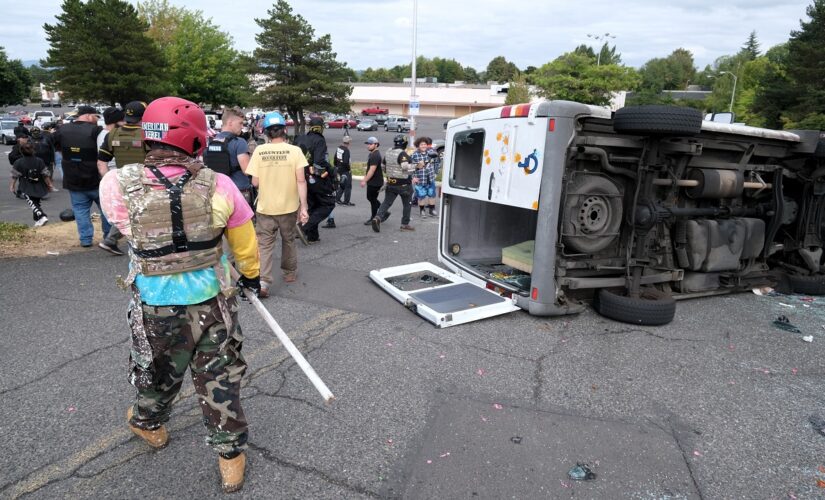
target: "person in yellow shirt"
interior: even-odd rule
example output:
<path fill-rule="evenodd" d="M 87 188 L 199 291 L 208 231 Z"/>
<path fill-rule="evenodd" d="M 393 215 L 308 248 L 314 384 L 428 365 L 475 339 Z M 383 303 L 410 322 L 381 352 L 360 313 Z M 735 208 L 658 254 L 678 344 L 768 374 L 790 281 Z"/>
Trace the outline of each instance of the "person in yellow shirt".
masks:
<path fill-rule="evenodd" d="M 259 245 L 261 269 L 261 286 L 259 297 L 264 298 L 269 296 L 269 288 L 273 282 L 272 273 L 273 252 L 278 231 L 282 239 L 281 269 L 285 283 L 295 282 L 297 273 L 297 256 L 295 242 L 297 228 L 296 222 L 306 223 L 308 219 L 307 188 L 304 172 L 307 162 L 306 158 L 301 149 L 287 142 L 286 120 L 279 112 L 271 112 L 264 115 L 263 128 L 269 142 L 256 148 L 245 173 L 252 176 L 252 184 L 258 189 L 256 233 Z"/>

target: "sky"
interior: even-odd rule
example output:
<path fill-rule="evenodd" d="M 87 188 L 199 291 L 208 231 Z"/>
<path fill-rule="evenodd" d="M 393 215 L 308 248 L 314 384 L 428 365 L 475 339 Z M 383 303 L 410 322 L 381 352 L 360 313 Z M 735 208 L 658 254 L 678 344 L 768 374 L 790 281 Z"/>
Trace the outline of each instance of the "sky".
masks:
<path fill-rule="evenodd" d="M 611 34 L 607 39 L 621 55 L 623 63 L 637 68 L 654 57 L 665 57 L 678 47 L 691 50 L 699 70 L 721 56 L 736 53 L 744 44 L 751 32 L 755 31 L 763 51 L 788 39 L 791 31 L 798 29 L 812 0 L 682 0 L 675 2 L 664 0 L 417 0 L 417 55 L 452 59 L 483 72 L 491 58 L 502 55 L 522 69 L 530 65 L 538 67 L 581 44 L 600 47 L 602 42 L 586 36 Z M 407 64 L 412 58 L 413 0 L 290 0 L 292 8 L 312 25 L 317 36 L 329 33 L 339 60 L 356 70 Z M 37 60 L 46 56 L 48 45 L 43 28 L 43 23 L 54 23 L 62 2 L 58 0 L 40 0 L 36 1 L 0 0 L 0 12 L 4 13 L 0 26 L 0 42 L 10 59 Z M 169 0 L 170 4 L 200 10 L 222 30 L 232 35 L 236 49 L 251 52 L 256 46 L 255 35 L 260 30 L 254 18 L 266 18 L 275 1 L 251 0 L 236 3 L 223 0 Z"/>

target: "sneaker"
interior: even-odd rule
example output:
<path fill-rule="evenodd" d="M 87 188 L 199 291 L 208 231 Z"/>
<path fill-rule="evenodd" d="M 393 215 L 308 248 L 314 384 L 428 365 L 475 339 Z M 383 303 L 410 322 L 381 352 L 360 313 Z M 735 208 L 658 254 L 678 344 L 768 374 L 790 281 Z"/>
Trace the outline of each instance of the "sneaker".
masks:
<path fill-rule="evenodd" d="M 328 219 L 326 224 L 320 227 L 325 228 L 336 228 L 336 225 L 333 219 Z"/>
<path fill-rule="evenodd" d="M 422 219 L 427 218 L 427 215 L 425 211 L 423 210 L 420 211 L 420 216 Z"/>
<path fill-rule="evenodd" d="M 127 423 L 132 433 L 139 437 L 152 447 L 157 449 L 165 447 L 168 443 L 169 436 L 165 426 L 161 425 L 158 429 L 152 430 L 146 430 L 135 427 L 131 424 L 131 421 L 133 413 L 133 408 L 130 406 L 127 411 Z"/>
<path fill-rule="evenodd" d="M 391 212 L 387 211 L 384 216 L 381 218 L 381 222 L 386 222 L 390 216 L 391 214 Z"/>
<path fill-rule="evenodd" d="M 245 463 L 246 465 L 245 453 L 242 453 L 231 459 L 227 459 L 219 455 L 219 468 L 221 476 L 221 482 L 223 493 L 231 493 L 240 490 L 244 483 Z"/>
<path fill-rule="evenodd" d="M 288 275 L 284 275 L 284 281 L 287 283 L 294 283 L 296 280 L 297 279 L 296 274 L 286 274 Z"/>
<path fill-rule="evenodd" d="M 346 202 L 344 203 L 343 204 L 343 205 L 352 207 L 356 206 L 355 203 L 350 202 Z"/>
<path fill-rule="evenodd" d="M 438 215 L 434 210 L 430 210 L 428 215 L 431 217 L 438 217 Z"/>
<path fill-rule="evenodd" d="M 98 247 L 114 255 L 120 256 L 125 254 L 118 248 L 117 243 L 108 243 L 104 242 L 99 242 Z"/>
<path fill-rule="evenodd" d="M 380 232 L 380 228 L 381 220 L 377 216 L 371 220 L 371 225 L 374 232 Z"/>
<path fill-rule="evenodd" d="M 268 298 L 270 294 L 269 293 L 269 288 L 267 287 L 262 286 L 258 292 L 258 298 Z"/>
<path fill-rule="evenodd" d="M 370 226 L 372 223 L 372 218 L 364 222 L 365 227 L 366 226 Z"/>
<path fill-rule="evenodd" d="M 40 227 L 44 225 L 48 222 L 48 218 L 45 216 L 43 216 L 37 220 L 34 224 L 34 227 Z"/>
<path fill-rule="evenodd" d="M 85 248 L 89 248 L 92 247 L 92 243 L 82 243 L 81 241 L 81 247 Z"/>
<path fill-rule="evenodd" d="M 415 231 L 415 228 L 409 225 L 402 225 L 400 228 L 401 231 Z"/>

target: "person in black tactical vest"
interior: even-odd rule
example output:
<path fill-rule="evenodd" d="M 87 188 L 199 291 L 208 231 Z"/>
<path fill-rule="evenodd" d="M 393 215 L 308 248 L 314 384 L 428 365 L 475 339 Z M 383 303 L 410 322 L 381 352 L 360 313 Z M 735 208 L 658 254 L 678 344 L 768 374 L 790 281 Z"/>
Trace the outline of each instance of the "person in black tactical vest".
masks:
<path fill-rule="evenodd" d="M 308 186 L 308 198 L 309 220 L 298 228 L 304 233 L 308 242 L 316 242 L 320 241 L 318 229 L 319 224 L 330 215 L 335 206 L 335 194 L 333 184 L 333 169 L 327 158 L 328 153 L 326 140 L 323 135 L 324 127 L 323 117 L 317 114 L 311 114 L 309 118 L 309 132 L 296 140 L 297 144 L 305 154 L 308 162 L 305 172 Z"/>
<path fill-rule="evenodd" d="M 228 108 L 223 111 L 221 130 L 216 136 L 211 139 L 203 155 L 205 165 L 216 172 L 225 174 L 231 178 L 251 207 L 253 202 L 251 181 L 245 172 L 250 159 L 248 142 L 240 136 L 243 130 L 244 114 L 235 108 Z"/>
<path fill-rule="evenodd" d="M 39 127 L 33 127 L 31 131 L 31 142 L 34 148 L 34 155 L 42 160 L 47 167 L 49 176 L 51 178 L 53 174 L 55 159 L 55 150 L 52 141 L 51 135 L 44 135 Z"/>
<path fill-rule="evenodd" d="M 82 247 L 92 247 L 94 230 L 91 219 L 91 207 L 94 202 L 100 207 L 99 186 L 101 177 L 97 167 L 97 136 L 101 129 L 98 125 L 98 111 L 92 106 L 79 106 L 77 112 L 77 118 L 71 123 L 65 124 L 53 135 L 54 141 L 62 153 L 63 175 L 63 188 L 69 191 L 80 241 Z M 105 215 L 101 213 L 101 226 L 104 236 L 108 233 L 111 227 Z"/>
<path fill-rule="evenodd" d="M 143 134 L 141 122 L 147 104 L 140 101 L 132 101 L 127 104 L 122 113 L 123 124 L 118 126 L 120 114 L 111 112 L 109 117 L 105 114 L 112 108 L 107 109 L 103 115 L 108 127 L 110 120 L 115 120 L 115 126 L 106 134 L 102 137 L 98 151 L 98 168 L 102 177 L 106 174 L 114 161 L 114 168 L 121 168 L 128 164 L 143 163 L 146 153 L 143 142 Z M 98 244 L 100 248 L 115 255 L 124 255 L 117 244 L 124 236 L 114 224 L 103 241 Z"/>
<path fill-rule="evenodd" d="M 31 135 L 29 129 L 27 128 L 22 120 L 19 120 L 17 126 L 13 130 L 15 138 L 26 137 L 30 137 Z"/>
<path fill-rule="evenodd" d="M 387 151 L 383 161 L 387 179 L 387 186 L 384 199 L 371 223 L 374 232 L 380 232 L 380 224 L 385 220 L 385 216 L 397 197 L 401 197 L 403 210 L 400 231 L 414 231 L 414 227 L 410 226 L 411 198 L 416 179 L 411 175 L 415 170 L 415 166 L 410 163 L 410 156 L 405 150 L 408 143 L 407 138 L 404 134 L 395 135 L 393 148 Z"/>

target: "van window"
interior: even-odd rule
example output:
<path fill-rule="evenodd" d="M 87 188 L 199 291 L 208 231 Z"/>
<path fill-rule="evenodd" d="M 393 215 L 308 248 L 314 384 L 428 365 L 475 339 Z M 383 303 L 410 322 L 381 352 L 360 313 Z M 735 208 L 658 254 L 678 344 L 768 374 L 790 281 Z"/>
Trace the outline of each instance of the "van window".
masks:
<path fill-rule="evenodd" d="M 452 175 L 449 180 L 451 187 L 473 191 L 479 190 L 484 157 L 483 153 L 484 145 L 484 130 L 479 129 L 456 133 L 454 138 Z"/>

